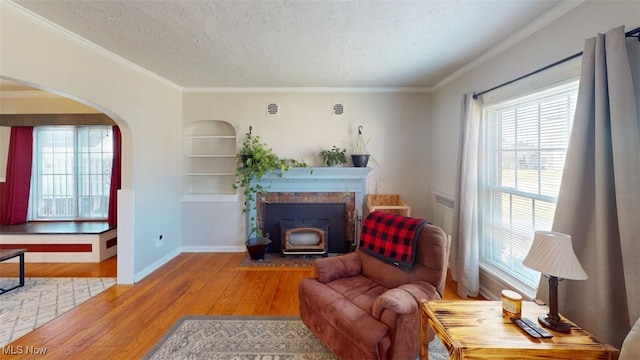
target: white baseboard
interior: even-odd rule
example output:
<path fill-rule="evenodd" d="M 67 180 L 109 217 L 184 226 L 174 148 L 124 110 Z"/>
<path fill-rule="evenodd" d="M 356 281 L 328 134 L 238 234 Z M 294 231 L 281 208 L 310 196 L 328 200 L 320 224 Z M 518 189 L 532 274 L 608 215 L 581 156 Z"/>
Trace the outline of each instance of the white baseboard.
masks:
<path fill-rule="evenodd" d="M 182 253 L 181 248 L 177 248 L 141 271 L 134 275 L 134 283 L 136 283 L 156 270 L 162 266 L 181 253 Z"/>
<path fill-rule="evenodd" d="M 246 252 L 246 246 L 184 246 L 181 248 L 181 252 L 216 252 L 220 253 L 239 252 Z"/>

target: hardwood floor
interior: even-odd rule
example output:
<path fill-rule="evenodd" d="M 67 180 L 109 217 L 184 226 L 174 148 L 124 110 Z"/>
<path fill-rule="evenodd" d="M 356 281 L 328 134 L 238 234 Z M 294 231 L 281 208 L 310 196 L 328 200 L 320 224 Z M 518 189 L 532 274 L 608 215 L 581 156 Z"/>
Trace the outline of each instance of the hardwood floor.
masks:
<path fill-rule="evenodd" d="M 117 258 L 113 257 L 99 263 L 28 263 L 25 264 L 25 276 L 30 277 L 116 277 L 117 271 Z M 17 263 L 0 263 L 0 277 L 17 277 L 19 272 Z"/>
<path fill-rule="evenodd" d="M 301 279 L 312 275 L 312 269 L 291 268 L 282 270 L 260 268 L 255 270 L 235 269 L 245 255 L 241 253 L 183 253 L 135 285 L 115 285 L 77 307 L 10 344 L 14 346 L 33 346 L 47 349 L 47 359 L 140 359 L 182 315 L 247 315 L 298 316 L 297 286 Z M 99 264 L 26 264 L 27 277 L 46 276 L 116 276 L 116 257 Z M 0 264 L 0 276 L 17 276 L 11 274 L 16 264 Z M 454 283 L 447 282 L 446 299 L 455 299 Z"/>

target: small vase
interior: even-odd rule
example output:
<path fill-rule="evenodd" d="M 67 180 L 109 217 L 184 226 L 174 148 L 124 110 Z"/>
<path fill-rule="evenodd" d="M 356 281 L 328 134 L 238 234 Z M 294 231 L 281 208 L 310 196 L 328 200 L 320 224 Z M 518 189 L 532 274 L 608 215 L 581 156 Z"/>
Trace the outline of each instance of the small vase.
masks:
<path fill-rule="evenodd" d="M 351 156 L 354 167 L 365 167 L 367 166 L 370 155 L 366 154 L 362 154 L 358 155 L 352 154 Z"/>
<path fill-rule="evenodd" d="M 266 238 L 260 237 L 258 238 L 254 238 L 248 239 L 245 243 L 246 248 L 249 253 L 251 260 L 261 261 L 265 259 L 264 258 L 269 246 L 273 242 Z"/>

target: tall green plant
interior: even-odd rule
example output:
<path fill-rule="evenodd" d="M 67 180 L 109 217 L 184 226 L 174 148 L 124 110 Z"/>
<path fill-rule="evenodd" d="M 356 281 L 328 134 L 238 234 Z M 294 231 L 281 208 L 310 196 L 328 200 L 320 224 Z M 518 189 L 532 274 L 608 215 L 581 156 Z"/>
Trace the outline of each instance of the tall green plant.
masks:
<path fill-rule="evenodd" d="M 241 150 L 236 157 L 237 166 L 236 169 L 236 181 L 233 185 L 234 189 L 242 188 L 245 199 L 242 214 L 249 214 L 252 210 L 256 210 L 257 200 L 258 194 L 266 192 L 269 188 L 259 183 L 266 174 L 273 171 L 277 171 L 279 176 L 283 176 L 284 172 L 294 167 L 305 167 L 308 165 L 303 161 L 278 157 L 266 143 L 262 142 L 259 136 L 252 134 L 252 127 L 250 127 L 249 132 L 245 134 Z M 257 237 L 269 237 L 260 228 L 254 211 L 249 222 L 249 239 L 254 235 Z"/>

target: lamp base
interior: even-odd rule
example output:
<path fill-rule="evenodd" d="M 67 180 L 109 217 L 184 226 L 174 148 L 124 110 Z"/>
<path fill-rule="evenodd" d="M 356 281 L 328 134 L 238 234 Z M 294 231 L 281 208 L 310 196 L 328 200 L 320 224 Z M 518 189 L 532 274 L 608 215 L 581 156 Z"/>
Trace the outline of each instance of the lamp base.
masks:
<path fill-rule="evenodd" d="M 558 332 L 565 333 L 570 333 L 571 329 L 570 325 L 566 323 L 559 319 L 554 319 L 548 316 L 540 315 L 538 318 L 539 322 L 545 327 Z"/>

